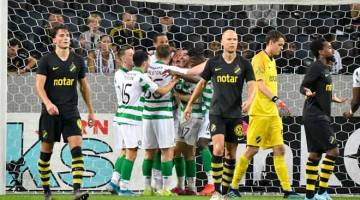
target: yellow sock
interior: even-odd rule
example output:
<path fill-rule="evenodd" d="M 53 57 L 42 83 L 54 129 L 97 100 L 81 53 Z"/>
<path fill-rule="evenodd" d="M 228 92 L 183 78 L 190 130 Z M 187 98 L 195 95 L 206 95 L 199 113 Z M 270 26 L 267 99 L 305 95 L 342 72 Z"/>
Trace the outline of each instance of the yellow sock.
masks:
<path fill-rule="evenodd" d="M 221 186 L 223 171 L 223 157 L 221 156 L 217 156 L 213 155 L 212 160 L 211 166 L 212 168 L 212 176 L 214 181 L 215 191 L 221 194 Z"/>
<path fill-rule="evenodd" d="M 231 185 L 232 188 L 237 189 L 239 188 L 239 184 L 241 179 L 247 170 L 249 164 L 249 160 L 243 155 L 241 155 L 235 169 Z"/>
<path fill-rule="evenodd" d="M 306 196 L 309 200 L 310 199 L 314 197 L 316 183 L 318 178 L 318 167 L 319 161 L 317 160 L 313 160 L 309 158 L 308 159 L 306 166 Z"/>
<path fill-rule="evenodd" d="M 291 191 L 291 185 L 289 180 L 288 169 L 287 164 L 286 164 L 284 155 L 280 155 L 282 156 L 275 156 L 273 157 L 275 169 L 277 175 L 283 190 L 286 191 Z"/>
<path fill-rule="evenodd" d="M 329 155 L 326 155 L 322 162 L 321 167 L 320 179 L 319 186 L 319 194 L 321 194 L 325 192 L 327 190 L 328 186 L 328 182 L 334 170 L 334 166 L 336 159 L 337 158 Z"/>
<path fill-rule="evenodd" d="M 233 178 L 234 171 L 236 160 L 234 159 L 225 159 L 225 161 L 223 167 L 222 184 L 222 193 L 223 195 L 227 194 L 230 184 Z"/>

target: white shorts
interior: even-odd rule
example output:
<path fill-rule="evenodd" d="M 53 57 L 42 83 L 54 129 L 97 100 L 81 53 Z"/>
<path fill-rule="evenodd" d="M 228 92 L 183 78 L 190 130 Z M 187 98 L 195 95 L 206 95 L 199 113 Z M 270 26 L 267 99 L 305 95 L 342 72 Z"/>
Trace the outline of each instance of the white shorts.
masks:
<path fill-rule="evenodd" d="M 161 149 L 174 147 L 175 143 L 175 134 L 174 123 L 174 119 L 170 119 L 152 120 L 143 119 L 143 148 L 146 149 L 155 149 L 159 148 Z"/>
<path fill-rule="evenodd" d="M 113 125 L 115 128 L 114 127 L 115 131 L 115 135 L 114 133 L 115 139 L 115 148 L 117 152 L 121 150 L 125 147 L 124 144 L 124 136 L 120 130 L 120 126 L 117 122 L 113 122 Z"/>
<path fill-rule="evenodd" d="M 196 145 L 197 139 L 198 141 L 198 136 L 200 129 L 202 121 L 202 119 L 200 119 L 192 118 L 191 120 L 185 121 L 180 125 L 179 130 L 177 134 L 177 141 L 184 142 L 189 145 L 193 146 Z"/>
<path fill-rule="evenodd" d="M 142 144 L 142 139 L 143 135 L 142 132 L 143 130 L 141 124 L 140 126 L 138 125 L 120 124 L 119 127 L 120 131 L 124 137 L 123 138 L 124 144 L 124 148 L 141 148 Z"/>
<path fill-rule="evenodd" d="M 211 139 L 210 128 L 209 130 L 210 125 L 209 116 L 209 112 L 206 112 L 204 117 L 202 121 L 202 122 L 198 136 L 198 139 L 203 138 L 207 139 Z"/>

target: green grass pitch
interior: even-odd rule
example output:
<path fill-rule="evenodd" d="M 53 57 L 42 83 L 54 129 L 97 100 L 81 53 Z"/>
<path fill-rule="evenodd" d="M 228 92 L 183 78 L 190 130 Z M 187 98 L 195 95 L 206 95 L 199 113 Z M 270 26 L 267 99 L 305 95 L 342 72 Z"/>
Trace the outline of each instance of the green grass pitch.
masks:
<path fill-rule="evenodd" d="M 112 199 L 119 200 L 209 200 L 210 198 L 211 197 L 193 196 L 187 196 L 165 197 L 121 197 L 110 195 L 95 194 L 91 194 L 91 195 L 88 200 L 106 200 L 104 199 L 110 200 L 108 199 L 114 200 Z M 42 195 L 34 194 L 35 195 L 15 194 L 9 194 L 4 196 L 0 196 L 0 200 L 39 200 L 43 198 Z M 245 196 L 241 198 L 237 198 L 240 200 L 283 200 L 282 196 Z M 54 200 L 71 200 L 73 196 L 69 195 L 62 195 L 54 194 L 53 197 Z M 332 194 L 333 200 L 359 200 L 360 196 L 354 197 L 335 197 Z"/>

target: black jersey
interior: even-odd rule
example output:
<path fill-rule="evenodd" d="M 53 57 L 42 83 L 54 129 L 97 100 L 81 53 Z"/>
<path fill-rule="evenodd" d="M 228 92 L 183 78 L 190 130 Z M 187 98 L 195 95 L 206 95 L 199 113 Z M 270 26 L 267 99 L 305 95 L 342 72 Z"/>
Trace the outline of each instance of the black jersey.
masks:
<path fill-rule="evenodd" d="M 311 91 L 316 93 L 314 97 L 307 97 L 304 104 L 303 112 L 303 116 L 306 117 L 324 116 L 325 115 L 329 117 L 331 116 L 332 89 L 333 89 L 332 81 L 329 67 L 323 64 L 319 60 L 311 65 L 311 67 L 306 74 L 300 88 L 300 92 L 305 95 L 304 87 L 309 88 Z"/>
<path fill-rule="evenodd" d="M 71 51 L 68 58 L 66 61 L 62 61 L 54 51 L 42 57 L 37 70 L 37 74 L 41 74 L 47 77 L 44 87 L 47 95 L 51 102 L 57 106 L 61 115 L 65 115 L 71 117 L 78 116 L 79 114 L 77 106 L 78 105 L 77 82 L 81 79 L 85 77 L 86 71 L 84 59 Z M 44 104 L 42 106 L 44 111 L 46 110 Z"/>
<path fill-rule="evenodd" d="M 238 118 L 242 116 L 242 111 L 241 107 L 242 101 L 242 92 L 244 81 L 248 81 L 255 80 L 253 70 L 250 62 L 238 54 L 231 64 L 225 62 L 222 55 L 215 56 L 208 61 L 206 65 L 204 70 L 201 75 L 202 78 L 208 81 L 211 79 L 213 85 L 214 91 L 211 103 L 210 114 L 213 115 L 219 115 L 225 118 Z"/>

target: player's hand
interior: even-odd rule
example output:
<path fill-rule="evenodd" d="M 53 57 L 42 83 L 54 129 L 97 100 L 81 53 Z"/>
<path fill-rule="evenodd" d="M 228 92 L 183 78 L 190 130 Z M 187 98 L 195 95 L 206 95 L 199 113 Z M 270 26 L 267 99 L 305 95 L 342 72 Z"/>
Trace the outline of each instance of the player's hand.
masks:
<path fill-rule="evenodd" d="M 243 113 L 247 113 L 249 111 L 251 104 L 251 102 L 247 100 L 246 101 L 242 103 L 242 111 Z"/>
<path fill-rule="evenodd" d="M 89 113 L 88 118 L 88 125 L 90 128 L 94 125 L 95 119 L 94 113 Z"/>
<path fill-rule="evenodd" d="M 279 112 L 280 116 L 283 117 L 287 117 L 291 116 L 291 114 L 290 110 L 286 104 L 280 99 L 279 98 L 276 102 Z"/>
<path fill-rule="evenodd" d="M 181 77 L 177 75 L 173 75 L 171 82 L 175 84 L 177 83 L 180 78 Z"/>
<path fill-rule="evenodd" d="M 54 115 L 59 115 L 59 111 L 56 105 L 55 105 L 51 103 L 50 103 L 46 105 L 45 106 L 49 115 L 53 116 Z"/>
<path fill-rule="evenodd" d="M 343 113 L 344 118 L 349 119 L 353 117 L 353 113 L 351 111 L 347 111 Z"/>
<path fill-rule="evenodd" d="M 316 94 L 316 92 L 312 92 L 309 88 L 304 87 L 305 93 L 306 96 L 309 97 L 314 97 Z"/>
<path fill-rule="evenodd" d="M 188 104 L 186 107 L 185 111 L 184 112 L 184 117 L 186 121 L 190 120 L 192 111 L 192 106 Z"/>
<path fill-rule="evenodd" d="M 336 103 L 343 103 L 347 101 L 347 98 L 339 97 L 335 96 L 337 95 L 335 93 L 332 97 L 332 101 Z"/>

